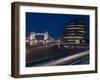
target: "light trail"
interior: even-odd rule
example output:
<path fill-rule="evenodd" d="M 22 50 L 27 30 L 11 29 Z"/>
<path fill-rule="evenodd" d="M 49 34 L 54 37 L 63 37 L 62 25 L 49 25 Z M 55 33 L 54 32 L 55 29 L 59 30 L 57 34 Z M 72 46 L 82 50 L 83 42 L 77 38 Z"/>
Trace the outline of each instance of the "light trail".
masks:
<path fill-rule="evenodd" d="M 89 54 L 89 51 L 86 51 L 79 53 L 66 57 L 56 60 L 46 63 L 45 63 L 40 66 L 50 66 L 59 65 L 63 63 L 67 63 L 75 59 L 76 59 L 80 58 Z"/>

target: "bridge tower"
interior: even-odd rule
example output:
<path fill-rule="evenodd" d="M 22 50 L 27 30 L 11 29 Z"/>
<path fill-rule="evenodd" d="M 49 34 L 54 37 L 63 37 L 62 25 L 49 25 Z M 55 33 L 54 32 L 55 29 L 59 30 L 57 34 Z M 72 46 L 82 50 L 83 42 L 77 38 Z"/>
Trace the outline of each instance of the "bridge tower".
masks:
<path fill-rule="evenodd" d="M 44 41 L 47 42 L 48 42 L 48 34 L 47 30 L 44 34 Z"/>
<path fill-rule="evenodd" d="M 30 44 L 32 44 L 32 45 L 38 41 L 35 39 L 36 32 L 35 34 L 35 32 L 31 32 L 30 37 L 30 42 L 31 40 Z"/>
<path fill-rule="evenodd" d="M 35 38 L 35 32 L 31 32 L 30 35 L 30 40 L 34 40 Z"/>

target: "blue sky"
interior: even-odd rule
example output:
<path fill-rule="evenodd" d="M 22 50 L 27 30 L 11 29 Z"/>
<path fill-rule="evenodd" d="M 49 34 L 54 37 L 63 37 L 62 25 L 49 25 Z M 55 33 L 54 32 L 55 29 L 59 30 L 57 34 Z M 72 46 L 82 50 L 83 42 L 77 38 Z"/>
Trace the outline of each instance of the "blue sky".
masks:
<path fill-rule="evenodd" d="M 88 38 L 89 34 L 89 15 L 78 15 L 64 14 L 56 14 L 44 13 L 40 13 L 26 12 L 26 33 L 29 33 L 35 31 L 33 32 L 39 33 L 43 32 L 48 31 L 50 36 L 56 39 L 60 36 L 61 32 L 63 32 L 65 25 L 66 25 L 71 21 L 74 19 L 79 19 L 77 18 L 81 19 L 85 19 L 86 21 L 86 28 L 87 26 L 86 34 Z"/>

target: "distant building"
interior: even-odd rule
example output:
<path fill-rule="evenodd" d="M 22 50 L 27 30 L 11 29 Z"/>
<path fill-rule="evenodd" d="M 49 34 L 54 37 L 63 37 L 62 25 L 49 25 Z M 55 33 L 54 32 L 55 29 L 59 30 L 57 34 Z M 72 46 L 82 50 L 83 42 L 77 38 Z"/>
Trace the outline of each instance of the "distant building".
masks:
<path fill-rule="evenodd" d="M 31 32 L 26 38 L 26 44 L 32 46 L 32 45 L 41 44 L 39 43 L 44 44 L 48 42 L 48 32 L 40 33 Z"/>
<path fill-rule="evenodd" d="M 70 22 L 67 26 L 64 27 L 63 37 L 63 41 L 65 45 L 64 47 L 69 48 L 79 48 L 88 47 L 89 43 L 87 38 L 86 37 L 86 24 L 85 20 L 82 20 L 78 19 L 80 20 L 75 20 Z"/>

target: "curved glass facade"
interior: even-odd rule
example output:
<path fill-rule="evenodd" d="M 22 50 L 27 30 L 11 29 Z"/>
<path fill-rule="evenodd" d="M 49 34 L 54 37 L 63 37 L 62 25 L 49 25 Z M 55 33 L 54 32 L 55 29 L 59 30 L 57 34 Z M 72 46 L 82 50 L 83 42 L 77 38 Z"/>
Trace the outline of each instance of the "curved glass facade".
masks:
<path fill-rule="evenodd" d="M 74 20 L 69 23 L 69 24 L 64 27 L 63 37 L 63 41 L 66 47 L 76 48 L 85 47 L 88 45 L 88 41 L 86 37 L 86 25 L 85 20 L 79 20 L 81 19 L 78 20 Z"/>

